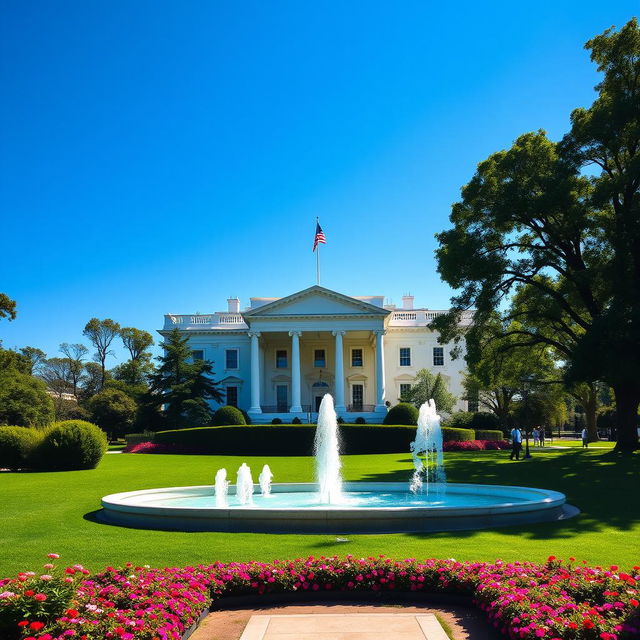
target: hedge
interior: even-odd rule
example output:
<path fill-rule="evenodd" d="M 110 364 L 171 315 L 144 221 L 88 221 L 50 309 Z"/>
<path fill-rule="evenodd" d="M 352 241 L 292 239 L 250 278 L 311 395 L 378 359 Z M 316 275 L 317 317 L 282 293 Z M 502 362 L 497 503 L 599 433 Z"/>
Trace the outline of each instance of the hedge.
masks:
<path fill-rule="evenodd" d="M 13 470 L 29 467 L 32 453 L 42 439 L 42 432 L 30 427 L 14 426 L 0 426 L 0 468 L 5 468 Z"/>
<path fill-rule="evenodd" d="M 418 410 L 412 403 L 401 402 L 390 409 L 384 418 L 383 423 L 386 425 L 416 425 L 419 414 Z"/>
<path fill-rule="evenodd" d="M 52 470 L 66 470 L 91 469 L 96 467 L 108 448 L 106 434 L 98 427 L 92 423 L 80 420 L 69 420 L 55 423 L 45 431 L 43 439 L 33 453 L 34 468 Z"/>
<path fill-rule="evenodd" d="M 312 455 L 316 425 L 286 425 L 262 425 L 258 427 L 236 426 L 202 427 L 156 432 L 153 442 L 160 445 L 173 444 L 206 454 L 245 455 Z M 340 427 L 341 450 L 343 454 L 401 453 L 410 451 L 410 442 L 415 441 L 416 427 L 407 425 L 376 425 L 344 424 Z M 467 441 L 476 439 L 473 430 L 463 429 L 443 428 L 443 440 L 448 441 Z"/>
<path fill-rule="evenodd" d="M 500 430 L 476 430 L 475 435 L 477 440 L 484 440 L 499 441 L 504 439 L 504 433 Z"/>
<path fill-rule="evenodd" d="M 134 445 L 139 443 L 153 441 L 155 433 L 151 432 L 144 432 L 142 433 L 129 433 L 124 436 L 127 446 Z"/>
<path fill-rule="evenodd" d="M 247 424 L 243 414 L 238 408 L 230 405 L 226 405 L 217 409 L 214 414 L 211 423 L 213 426 L 236 425 L 245 425 Z"/>

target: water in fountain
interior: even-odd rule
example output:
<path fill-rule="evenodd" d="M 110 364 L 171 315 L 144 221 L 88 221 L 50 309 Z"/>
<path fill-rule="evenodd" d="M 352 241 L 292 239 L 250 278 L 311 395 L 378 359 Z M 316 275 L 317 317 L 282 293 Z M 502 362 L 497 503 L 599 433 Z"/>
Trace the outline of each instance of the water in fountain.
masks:
<path fill-rule="evenodd" d="M 221 507 L 227 506 L 227 496 L 229 483 L 227 479 L 227 472 L 223 467 L 216 472 L 214 489 L 216 500 L 216 506 Z"/>
<path fill-rule="evenodd" d="M 261 490 L 263 496 L 269 496 L 271 493 L 271 484 L 273 475 L 268 464 L 265 464 L 259 476 L 259 482 Z"/>
<path fill-rule="evenodd" d="M 236 497 L 241 505 L 252 504 L 253 500 L 254 485 L 250 469 L 246 463 L 242 463 L 237 473 L 236 492 Z"/>
<path fill-rule="evenodd" d="M 415 441 L 410 445 L 414 466 L 414 472 L 410 486 L 410 490 L 414 493 L 420 492 L 423 487 L 423 476 L 427 494 L 430 484 L 435 484 L 436 490 L 441 491 L 445 489 L 446 478 L 443 461 L 443 453 L 442 448 L 443 442 L 439 416 L 436 412 L 435 401 L 431 399 L 420 407 Z M 424 461 L 420 457 L 420 453 L 425 455 Z"/>
<path fill-rule="evenodd" d="M 320 404 L 314 446 L 316 466 L 316 477 L 319 485 L 320 503 L 325 504 L 336 504 L 342 502 L 342 480 L 340 472 L 341 464 L 339 453 L 339 442 L 337 416 L 335 412 L 333 399 L 331 395 L 325 394 Z"/>

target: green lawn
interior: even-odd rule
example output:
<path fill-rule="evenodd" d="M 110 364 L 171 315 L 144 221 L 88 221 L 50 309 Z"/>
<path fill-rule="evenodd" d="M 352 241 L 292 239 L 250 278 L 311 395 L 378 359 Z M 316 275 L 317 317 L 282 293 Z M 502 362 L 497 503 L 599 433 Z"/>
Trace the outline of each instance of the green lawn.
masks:
<path fill-rule="evenodd" d="M 0 473 L 0 578 L 20 570 L 37 569 L 47 552 L 60 552 L 67 563 L 81 563 L 94 570 L 128 561 L 155 566 L 183 565 L 220 560 L 266 560 L 314 555 L 352 553 L 357 556 L 383 554 L 399 557 L 453 557 L 460 560 L 543 560 L 549 555 L 582 559 L 594 564 L 638 564 L 640 544 L 640 455 L 622 456 L 595 447 L 587 450 L 575 449 L 536 451 L 531 461 L 509 462 L 507 452 L 446 453 L 445 458 L 449 481 L 497 483 L 535 486 L 563 491 L 582 512 L 578 517 L 562 522 L 494 530 L 431 534 L 349 535 L 347 543 L 337 542 L 334 535 L 288 535 L 166 532 L 129 529 L 96 523 L 90 514 L 99 508 L 100 497 L 108 493 L 154 487 L 212 483 L 216 470 L 224 465 L 233 479 L 240 462 L 245 461 L 257 472 L 265 462 L 271 466 L 277 481 L 311 481 L 313 460 L 303 457 L 171 456 L 122 454 L 106 455 L 97 470 L 53 473 Z M 407 481 L 411 473 L 410 456 L 405 454 L 343 456 L 345 480 Z"/>
<path fill-rule="evenodd" d="M 547 440 L 547 446 L 554 446 L 577 447 L 582 448 L 582 440 L 572 440 L 554 439 L 553 443 Z M 589 443 L 589 448 L 595 447 L 600 448 L 611 449 L 615 446 L 615 442 L 604 440 L 595 442 Z"/>

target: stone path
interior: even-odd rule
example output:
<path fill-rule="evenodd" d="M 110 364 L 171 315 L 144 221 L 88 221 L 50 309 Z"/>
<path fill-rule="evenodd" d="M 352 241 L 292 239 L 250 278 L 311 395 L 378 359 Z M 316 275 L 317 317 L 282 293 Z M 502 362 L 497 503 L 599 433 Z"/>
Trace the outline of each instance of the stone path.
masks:
<path fill-rule="evenodd" d="M 425 606 L 398 606 L 388 605 L 323 603 L 257 607 L 242 609 L 236 608 L 213 611 L 203 622 L 189 640 L 380 640 L 389 638 L 400 640 L 447 640 L 439 623 L 434 627 L 435 613 L 449 626 L 455 640 L 498 640 L 501 636 L 486 622 L 482 613 L 475 608 L 462 606 L 450 606 L 437 609 Z M 323 617 L 327 626 L 323 630 L 321 626 Z M 250 632 L 258 635 L 242 635 Z M 427 630 L 425 635 L 421 622 Z"/>

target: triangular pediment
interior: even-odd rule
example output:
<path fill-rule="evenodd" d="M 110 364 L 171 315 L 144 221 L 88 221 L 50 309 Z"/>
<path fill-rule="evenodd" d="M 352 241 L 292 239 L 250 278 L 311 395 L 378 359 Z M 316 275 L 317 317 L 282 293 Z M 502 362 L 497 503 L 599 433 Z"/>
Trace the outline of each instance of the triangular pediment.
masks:
<path fill-rule="evenodd" d="M 309 288 L 245 312 L 242 315 L 250 319 L 267 317 L 274 318 L 282 317 L 329 316 L 336 315 L 363 316 L 368 317 L 375 316 L 383 318 L 388 315 L 389 311 L 371 304 L 316 285 Z"/>

